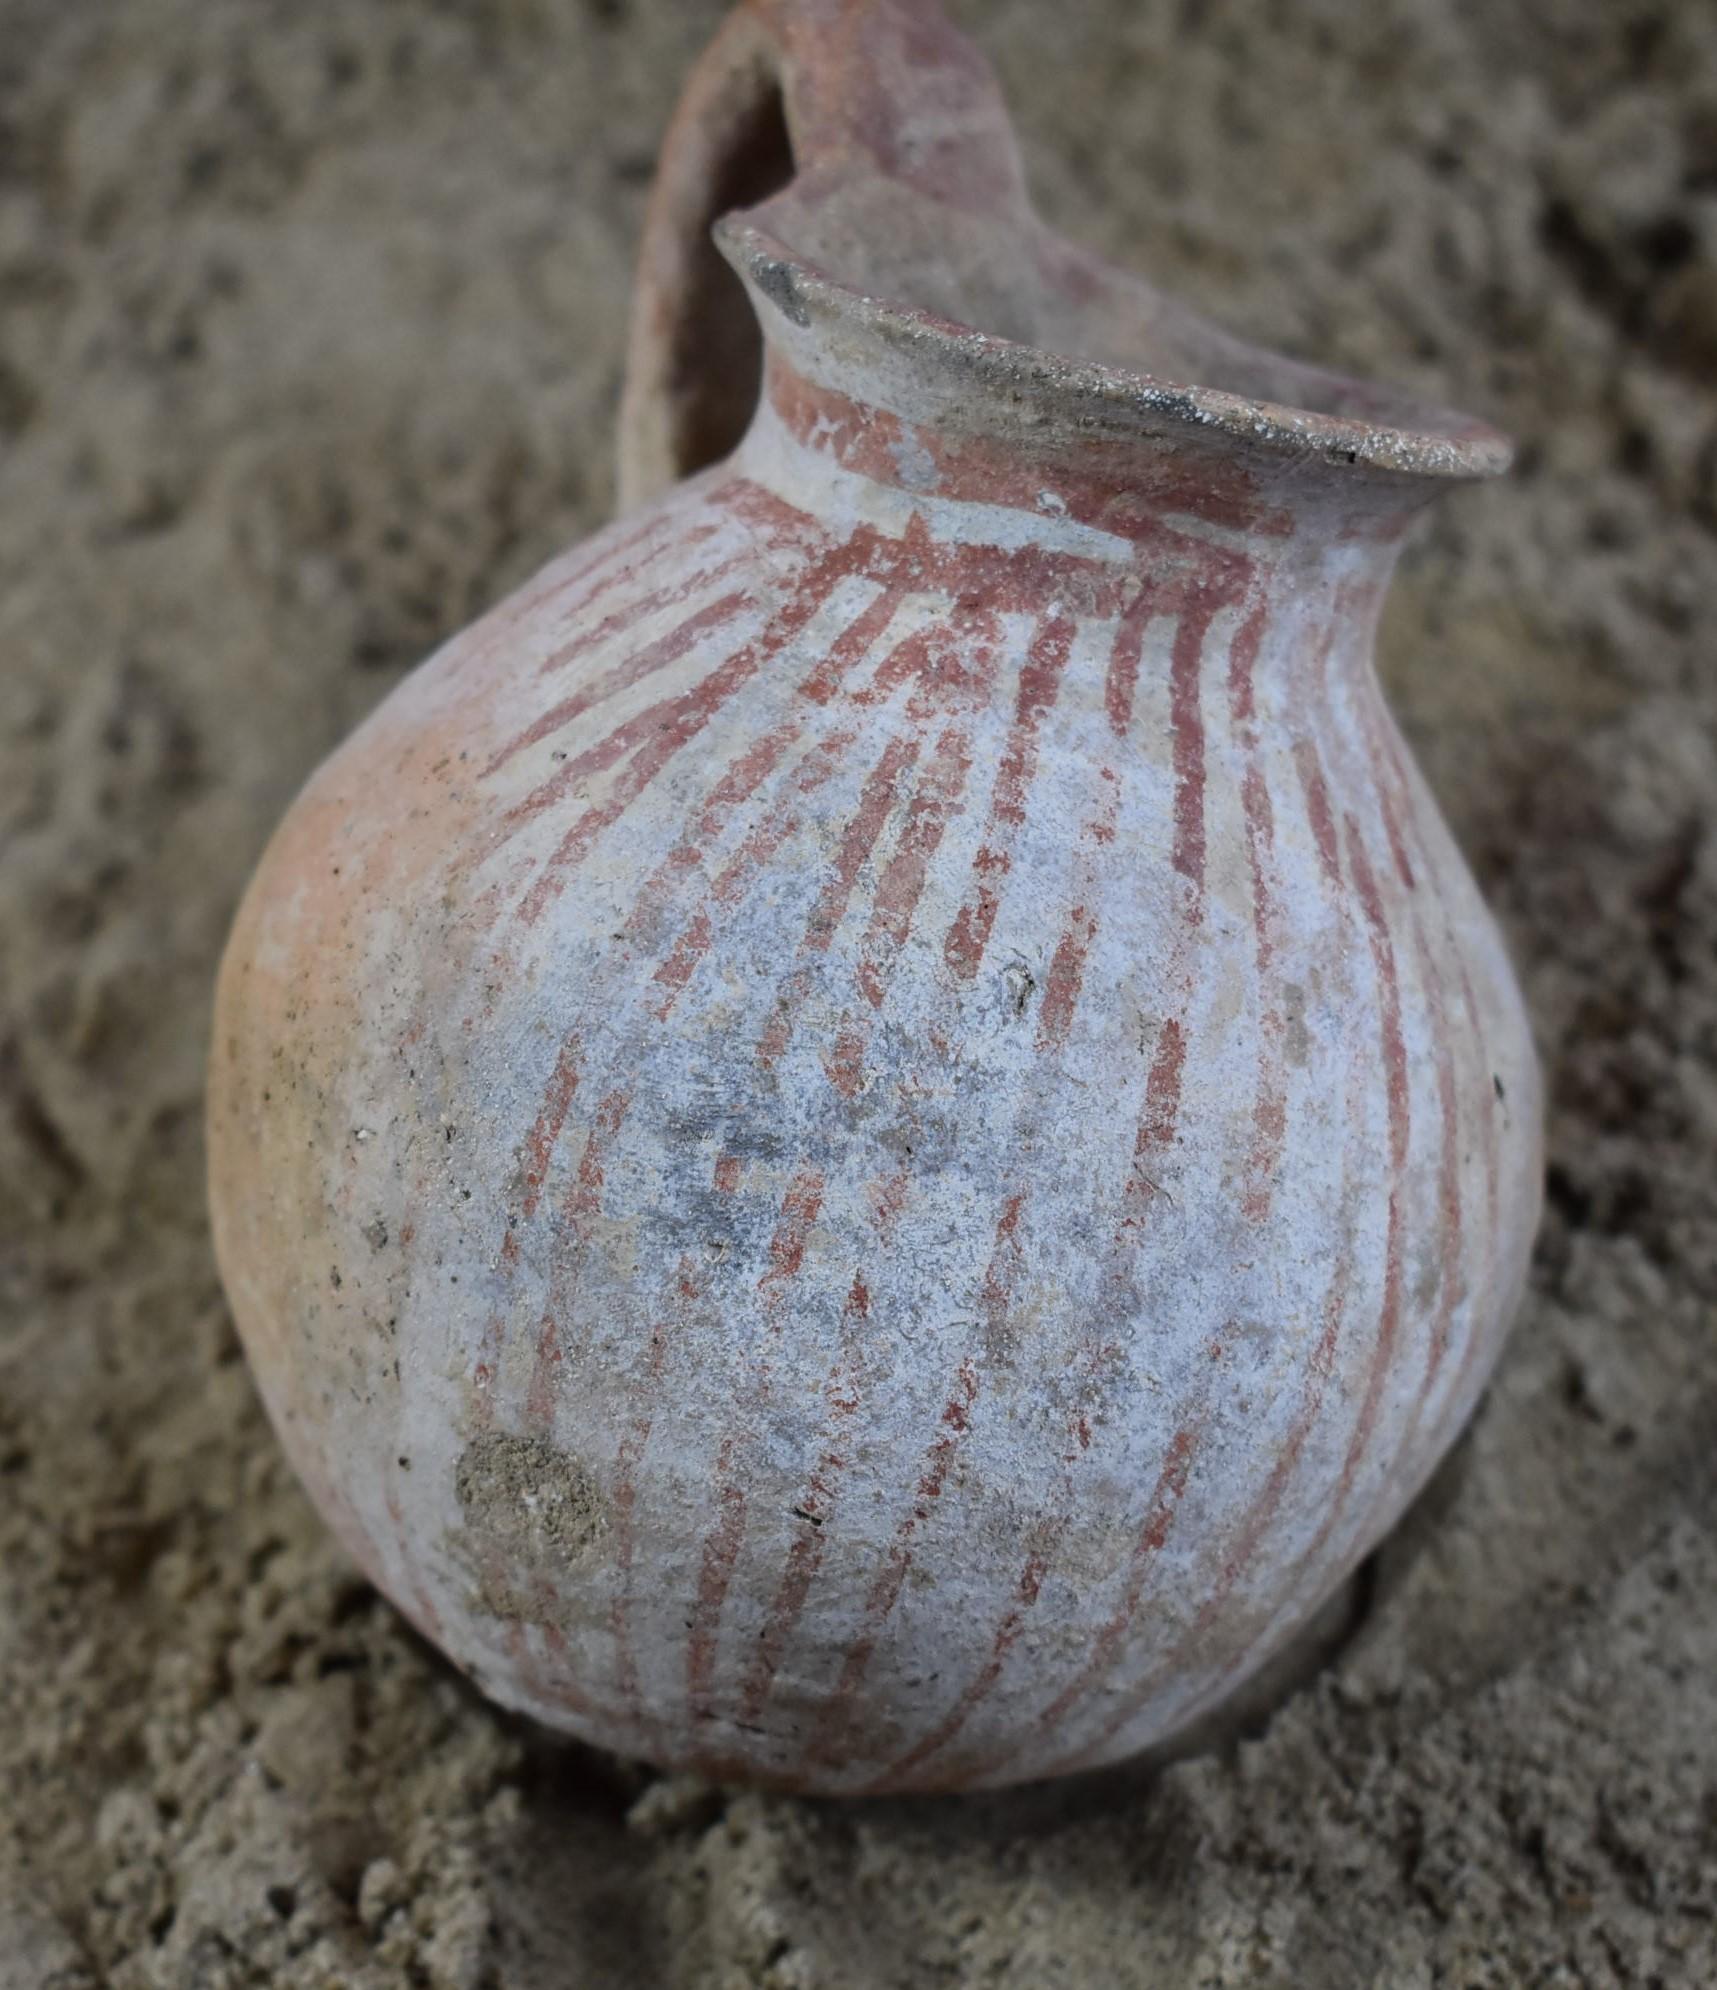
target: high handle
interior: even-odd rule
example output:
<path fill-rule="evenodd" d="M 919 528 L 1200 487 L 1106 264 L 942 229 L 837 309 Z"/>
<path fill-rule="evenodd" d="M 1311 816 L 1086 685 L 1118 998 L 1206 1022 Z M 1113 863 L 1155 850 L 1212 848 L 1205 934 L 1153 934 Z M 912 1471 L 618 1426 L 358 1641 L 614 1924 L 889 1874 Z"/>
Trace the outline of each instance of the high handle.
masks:
<path fill-rule="evenodd" d="M 755 205 L 789 188 L 809 202 L 852 180 L 888 178 L 956 210 L 1025 217 L 1029 210 L 1018 146 L 992 70 L 976 48 L 948 24 L 935 0 L 743 0 L 693 70 L 668 130 L 646 214 L 635 284 L 618 441 L 619 505 L 627 511 L 730 452 L 746 431 L 759 391 L 763 344 L 742 287 L 711 240 L 711 227 L 723 214 Z"/>

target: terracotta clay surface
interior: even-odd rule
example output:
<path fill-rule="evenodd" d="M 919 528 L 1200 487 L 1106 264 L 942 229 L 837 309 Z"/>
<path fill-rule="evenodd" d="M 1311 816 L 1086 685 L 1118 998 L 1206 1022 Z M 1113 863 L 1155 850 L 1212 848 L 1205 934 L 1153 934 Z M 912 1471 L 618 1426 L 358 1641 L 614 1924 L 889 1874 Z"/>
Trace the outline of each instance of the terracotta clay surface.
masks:
<path fill-rule="evenodd" d="M 1102 1765 L 1174 1736 L 1281 1649 L 1402 1511 L 1470 1412 L 1518 1303 L 1540 1202 L 1539 1078 L 1502 946 L 1379 696 L 1370 648 L 1406 526 L 1440 484 L 1500 468 L 1507 448 L 1482 426 L 1252 351 L 1045 234 L 1029 212 L 1001 101 L 976 51 L 920 5 L 784 0 L 734 17 L 677 119 L 646 243 L 622 469 L 645 505 L 548 568 L 409 679 L 312 781 L 271 846 L 234 927 L 215 1017 L 209 1124 L 214 1237 L 238 1324 L 289 1454 L 360 1566 L 490 1694 L 586 1739 L 680 1769 L 829 1794 L 966 1789 Z M 762 400 L 735 454 L 684 484 L 650 473 L 655 392 L 696 405 L 714 303 L 682 296 L 672 248 L 702 248 L 724 121 L 750 147 L 776 89 L 798 169 L 785 194 L 717 225 L 767 344 Z"/>
<path fill-rule="evenodd" d="M 409 666 L 610 515 L 615 407 L 644 188 L 686 68 L 719 6 L 283 9 L 159 0 L 126 10 L 7 4 L 0 191 L 0 1439 L 0 1956 L 15 1977 L 59 1984 L 592 1984 L 1089 1985 L 1712 1982 L 1717 1870 L 1704 1825 L 1717 1734 L 1710 1454 L 1717 1179 L 1713 694 L 1701 605 L 1717 588 L 1708 483 L 1707 15 L 1556 1 L 1541 10 L 1140 5 L 968 5 L 960 18 L 1002 69 L 1042 208 L 1064 231 L 1263 341 L 1484 409 L 1522 445 L 1514 474 L 1443 503 L 1401 559 L 1378 639 L 1389 696 L 1521 967 L 1551 1083 L 1551 1193 L 1527 1308 L 1465 1438 L 1409 1519 L 1365 1565 L 1344 1650 L 1234 1752 L 1010 1793 L 857 1805 L 739 1796 L 628 1768 L 496 1713 L 373 1592 L 316 1514 L 270 1434 L 215 1288 L 202 1205 L 201 1099 L 214 959 L 265 839 L 305 777 Z"/>

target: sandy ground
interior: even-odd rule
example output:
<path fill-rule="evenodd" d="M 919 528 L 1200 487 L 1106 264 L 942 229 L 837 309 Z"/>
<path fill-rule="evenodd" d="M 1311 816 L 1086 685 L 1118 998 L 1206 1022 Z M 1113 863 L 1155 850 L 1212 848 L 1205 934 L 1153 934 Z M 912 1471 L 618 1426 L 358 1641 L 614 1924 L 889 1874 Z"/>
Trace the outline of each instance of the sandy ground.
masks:
<path fill-rule="evenodd" d="M 0 1984 L 4 1990 L 622 1986 L 1318 1986 L 1711 1985 L 1717 1963 L 1717 581 L 1717 11 L 1672 0 L 1382 0 L 1259 6 L 1252 0 L 970 0 L 958 10 L 1003 68 L 1051 217 L 1258 337 L 1474 406 L 1522 439 L 1517 476 L 1449 501 L 1409 557 L 1387 619 L 1385 669 L 1411 734 L 1514 941 L 1553 1080 L 1551 1195 L 1529 1308 L 1476 1425 L 1407 1526 L 1368 1569 L 1357 1623 L 1336 1660 L 1241 1744 L 1166 1772 L 981 1800 L 836 1809 L 668 1784 L 514 1727 L 480 1703 L 347 1568 L 279 1458 L 222 1309 L 203 1217 L 200 1099 L 211 973 L 233 902 L 269 828 L 312 763 L 429 647 L 604 516 L 629 264 L 656 138 L 715 0 L 0 1 Z"/>

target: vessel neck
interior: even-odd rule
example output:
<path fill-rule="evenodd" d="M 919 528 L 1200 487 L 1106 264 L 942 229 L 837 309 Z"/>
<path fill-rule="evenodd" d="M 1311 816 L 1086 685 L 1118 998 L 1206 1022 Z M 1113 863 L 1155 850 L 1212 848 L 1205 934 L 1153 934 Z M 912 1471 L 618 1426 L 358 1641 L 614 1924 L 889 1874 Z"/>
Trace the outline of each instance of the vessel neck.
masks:
<path fill-rule="evenodd" d="M 837 351 L 815 355 L 817 378 L 771 344 L 759 406 L 737 463 L 747 474 L 822 517 L 867 521 L 888 531 L 922 530 L 939 541 L 1053 549 L 1155 580 L 1191 568 L 1198 583 L 1225 589 L 1363 590 L 1380 596 L 1422 499 L 1416 489 L 1387 504 L 1346 487 L 1338 504 L 1319 488 L 1275 489 L 1229 449 L 1179 435 L 1109 437 L 1042 421 L 1041 409 L 991 408 L 980 395 L 955 406 L 940 405 L 933 386 L 878 374 Z"/>
<path fill-rule="evenodd" d="M 941 433 L 892 409 L 812 384 L 776 356 L 753 425 L 731 465 L 731 500 L 791 559 L 813 548 L 876 598 L 925 600 L 934 626 L 979 644 L 1010 618 L 1025 628 L 1069 623 L 1133 659 L 1120 674 L 1135 683 L 1174 666 L 1181 644 L 1211 644 L 1236 659 L 1231 695 L 1246 709 L 1309 710 L 1372 669 L 1375 628 L 1400 545 L 1400 533 L 1333 533 L 1282 507 L 1254 507 L 1242 489 L 1223 505 L 1203 471 L 1176 482 L 1170 466 L 1051 438 L 1024 452 L 1002 449 L 983 436 Z M 1121 696 L 1113 664 L 1105 697 Z"/>

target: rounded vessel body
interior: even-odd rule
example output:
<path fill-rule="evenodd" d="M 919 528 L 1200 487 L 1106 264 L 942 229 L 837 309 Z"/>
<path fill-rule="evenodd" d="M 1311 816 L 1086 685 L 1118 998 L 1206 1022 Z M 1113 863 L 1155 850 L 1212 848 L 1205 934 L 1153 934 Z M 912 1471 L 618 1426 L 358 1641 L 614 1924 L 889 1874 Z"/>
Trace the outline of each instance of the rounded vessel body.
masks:
<path fill-rule="evenodd" d="M 727 231 L 770 345 L 764 391 L 740 449 L 564 557 L 411 676 L 315 776 L 275 838 L 242 907 L 222 973 L 211 1081 L 212 1194 L 220 1264 L 271 1414 L 311 1493 L 367 1572 L 488 1694 L 604 1746 L 702 1772 L 838 1793 L 987 1786 L 1115 1761 L 1186 1727 L 1283 1646 L 1402 1512 L 1470 1413 L 1519 1298 L 1539 1203 L 1539 1088 L 1524 1014 L 1496 931 L 1379 694 L 1371 647 L 1381 596 L 1427 469 L 1248 440 L 1172 409 L 1117 407 L 1085 372 L 844 291 L 760 224 Z"/>

